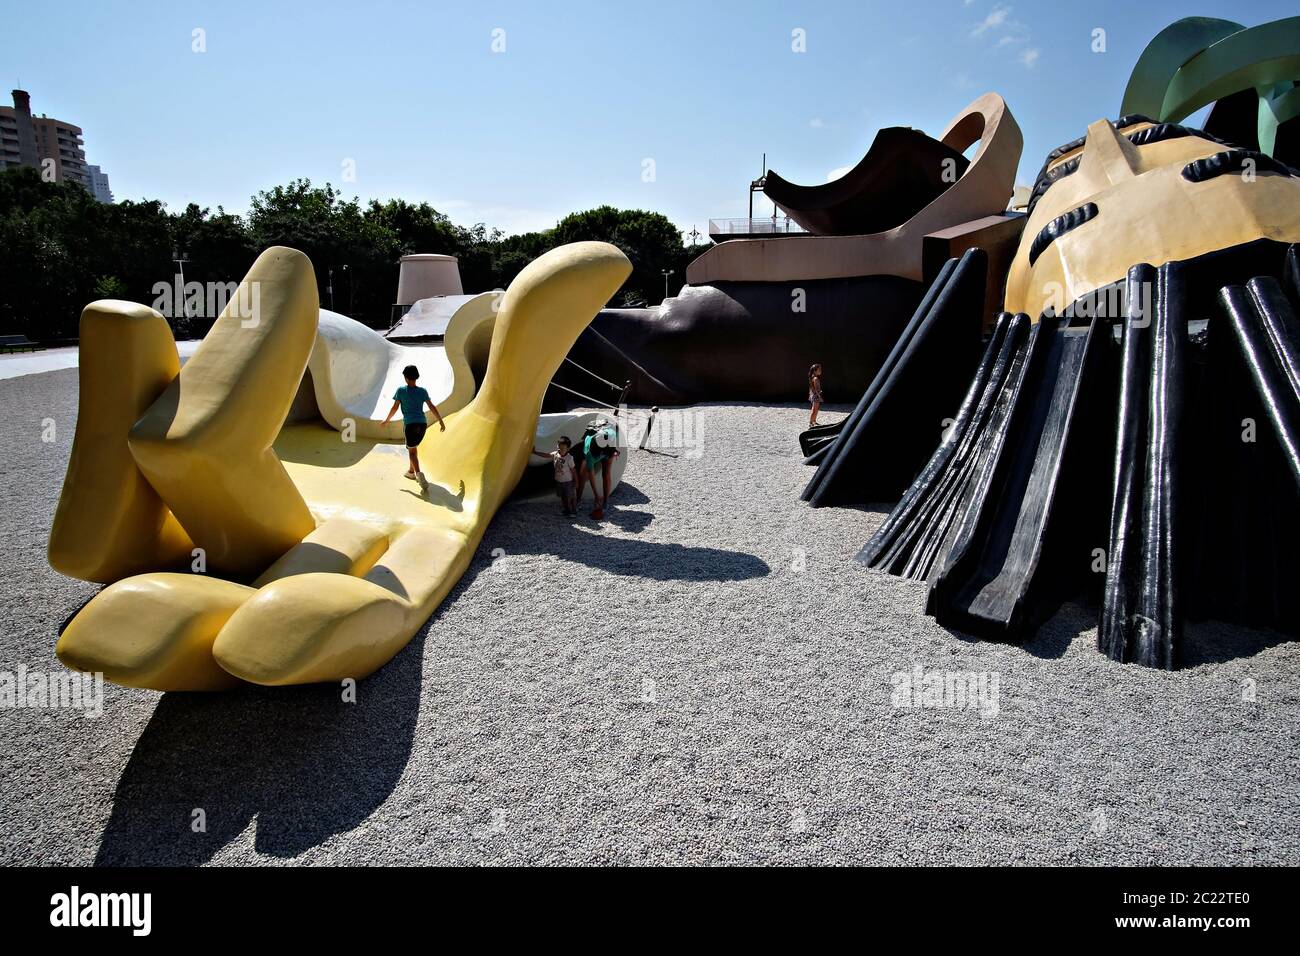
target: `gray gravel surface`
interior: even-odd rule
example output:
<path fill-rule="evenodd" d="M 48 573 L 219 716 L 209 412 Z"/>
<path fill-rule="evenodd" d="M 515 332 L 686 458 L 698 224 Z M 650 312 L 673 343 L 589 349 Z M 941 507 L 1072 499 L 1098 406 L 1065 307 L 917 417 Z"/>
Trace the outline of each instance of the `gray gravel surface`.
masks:
<path fill-rule="evenodd" d="M 924 617 L 922 586 L 864 570 L 850 560 L 883 516 L 883 508 L 809 510 L 797 497 L 808 476 L 794 441 L 807 410 L 796 406 L 729 405 L 697 408 L 704 458 L 635 455 L 607 522 L 565 521 L 550 498 L 509 504 L 496 518 L 469 572 L 417 639 L 345 704 L 336 686 L 248 690 L 218 695 L 164 694 L 107 687 L 103 715 L 92 720 L 67 711 L 1 710 L 0 863 L 242 864 L 477 863 L 1300 863 L 1300 789 L 1297 785 L 1300 646 L 1272 634 L 1210 624 L 1192 628 L 1191 667 L 1173 675 L 1113 664 L 1095 651 L 1095 610 L 1068 605 L 1025 648 L 974 642 Z M 59 625 L 97 590 L 49 570 L 43 551 L 75 424 L 75 369 L 0 382 L 4 509 L 0 513 L 0 568 L 4 605 L 0 670 L 58 668 L 52 650 Z M 896 673 L 988 673 L 998 680 L 997 710 L 893 707 Z M 57 441 L 39 440 L 44 418 L 55 419 Z M 194 810 L 203 809 L 207 832 L 193 832 Z"/>

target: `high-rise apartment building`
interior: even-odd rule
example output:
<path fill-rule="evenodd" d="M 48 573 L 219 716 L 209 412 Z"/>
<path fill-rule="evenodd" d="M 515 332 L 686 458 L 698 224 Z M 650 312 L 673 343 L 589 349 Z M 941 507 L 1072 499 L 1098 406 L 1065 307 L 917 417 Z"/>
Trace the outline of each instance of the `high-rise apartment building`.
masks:
<path fill-rule="evenodd" d="M 100 172 L 103 181 L 102 190 L 96 188 L 91 170 L 99 168 L 87 166 L 81 128 L 65 121 L 31 114 L 29 93 L 22 90 L 13 90 L 13 107 L 0 107 L 0 168 L 17 165 L 39 168 L 51 180 L 77 183 L 93 193 L 100 201 L 112 202 L 106 176 Z"/>
<path fill-rule="evenodd" d="M 91 165 L 87 167 L 91 182 L 91 190 L 97 200 L 104 203 L 111 203 L 115 201 L 109 183 L 109 177 L 96 165 Z"/>

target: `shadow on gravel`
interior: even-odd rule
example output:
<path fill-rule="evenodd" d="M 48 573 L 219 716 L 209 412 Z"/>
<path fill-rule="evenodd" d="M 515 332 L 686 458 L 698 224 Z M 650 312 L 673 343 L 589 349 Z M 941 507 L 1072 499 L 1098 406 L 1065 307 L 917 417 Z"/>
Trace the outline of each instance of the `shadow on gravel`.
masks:
<path fill-rule="evenodd" d="M 344 703 L 340 685 L 248 689 L 218 694 L 163 694 L 119 781 L 110 818 L 102 838 L 95 865 L 194 865 L 204 863 L 256 821 L 255 847 L 259 853 L 288 859 L 360 824 L 389 797 L 409 759 L 419 709 L 422 652 L 428 625 L 388 665 L 356 686 L 356 703 Z M 206 832 L 194 832 L 195 809 L 206 816 Z"/>
<path fill-rule="evenodd" d="M 1024 649 L 1033 656 L 1045 659 L 1058 659 L 1064 656 L 1069 647 L 1083 635 L 1096 630 L 1099 608 L 1097 604 L 1084 600 L 1065 602 L 1052 617 L 1039 627 L 1033 636 L 1023 644 Z M 1089 645 L 1096 651 L 1095 633 L 1088 636 Z"/>
<path fill-rule="evenodd" d="M 1294 641 L 1295 637 L 1271 630 L 1253 629 L 1243 626 L 1211 620 L 1185 624 L 1181 663 L 1184 668 L 1207 664 L 1224 663 L 1235 659 L 1252 657 L 1272 647 Z"/>
<path fill-rule="evenodd" d="M 601 533 L 601 524 L 613 525 L 628 533 L 640 533 L 655 519 L 652 511 L 628 509 L 626 505 L 650 503 L 650 499 L 636 487 L 622 482 L 610 496 L 610 503 L 600 524 L 589 517 L 592 502 L 590 490 L 579 503 L 579 516 L 571 519 L 558 516 L 553 498 L 540 493 L 514 503 L 520 506 L 538 508 L 537 515 L 545 515 L 545 520 L 529 518 L 529 532 L 503 543 L 510 554 L 548 554 L 614 574 L 666 581 L 733 581 L 761 577 L 770 573 L 771 567 L 758 557 L 744 552 L 652 542 L 608 536 Z"/>
<path fill-rule="evenodd" d="M 645 511 L 627 510 L 619 507 L 620 502 L 611 500 L 611 504 L 606 510 L 603 520 L 618 527 L 625 532 L 636 534 L 642 532 L 654 519 L 653 513 Z"/>
<path fill-rule="evenodd" d="M 1096 628 L 1097 610 L 1095 606 L 1071 602 L 1066 602 L 1051 618 L 1040 626 L 1030 639 L 1019 645 L 1029 655 L 1042 659 L 1058 659 L 1063 657 L 1073 642 L 1086 632 Z M 965 643 L 983 643 L 982 639 L 952 628 L 943 628 L 953 637 Z"/>
<path fill-rule="evenodd" d="M 1236 659 L 1250 658 L 1272 647 L 1296 640 L 1278 632 L 1211 620 L 1185 622 L 1179 670 L 1207 664 L 1220 664 Z M 1073 642 L 1085 635 L 1090 650 L 1100 654 L 1096 647 L 1096 631 L 1101 608 L 1097 601 L 1083 600 L 1079 602 L 1066 602 L 1055 615 L 1040 627 L 1033 637 L 1022 645 L 1024 650 L 1033 656 L 1045 659 L 1061 659 Z M 970 643 L 977 643 L 979 639 L 959 631 L 946 629 L 957 639 Z"/>
<path fill-rule="evenodd" d="M 638 488 L 624 481 L 611 493 L 611 501 L 617 504 L 646 504 L 650 503 L 650 498 Z"/>
<path fill-rule="evenodd" d="M 736 581 L 766 576 L 772 570 L 768 564 L 756 556 L 743 552 L 605 536 L 586 518 L 589 528 L 578 524 L 558 523 L 543 539 L 516 543 L 511 553 L 524 554 L 548 554 L 614 574 L 664 581 Z M 606 519 L 618 524 L 637 512 L 617 513 L 618 508 L 606 512 Z"/>

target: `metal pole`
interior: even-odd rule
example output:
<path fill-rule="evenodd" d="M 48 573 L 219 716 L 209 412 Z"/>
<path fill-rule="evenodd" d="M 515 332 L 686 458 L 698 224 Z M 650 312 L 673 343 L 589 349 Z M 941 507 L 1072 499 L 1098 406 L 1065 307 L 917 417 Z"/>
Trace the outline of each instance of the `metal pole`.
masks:
<path fill-rule="evenodd" d="M 659 410 L 657 406 L 651 406 L 650 414 L 642 440 L 638 450 L 645 450 L 654 422 L 655 417 Z"/>
<path fill-rule="evenodd" d="M 184 319 L 188 319 L 188 298 L 185 289 L 185 282 L 183 270 L 183 259 L 177 259 L 180 280 L 181 292 L 181 300 L 183 315 Z"/>
<path fill-rule="evenodd" d="M 180 293 L 183 317 L 188 320 L 188 300 L 185 290 L 185 282 L 183 270 L 183 266 L 186 259 L 183 252 L 178 248 L 174 248 L 174 255 L 173 260 L 178 266 L 180 282 Z"/>

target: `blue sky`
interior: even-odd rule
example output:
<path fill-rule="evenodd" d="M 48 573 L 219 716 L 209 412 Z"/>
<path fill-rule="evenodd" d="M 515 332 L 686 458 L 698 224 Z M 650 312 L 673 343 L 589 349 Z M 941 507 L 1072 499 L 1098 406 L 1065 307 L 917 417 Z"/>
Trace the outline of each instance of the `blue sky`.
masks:
<path fill-rule="evenodd" d="M 88 159 L 108 172 L 117 198 L 160 198 L 175 210 L 190 201 L 243 212 L 253 192 L 300 176 L 340 186 L 349 197 L 425 199 L 463 225 L 482 221 L 510 232 L 549 227 L 563 214 L 603 203 L 661 211 L 687 231 L 713 218 L 744 215 L 748 182 L 760 173 L 761 158 L 788 179 L 812 184 L 861 158 L 878 127 L 909 124 L 935 136 L 966 103 L 988 89 L 1004 94 L 1026 137 L 1020 180 L 1030 179 L 1048 150 L 1081 134 L 1091 120 L 1117 114 L 1129 71 L 1146 42 L 1167 23 L 1186 15 L 1222 16 L 1249 25 L 1296 14 L 1294 1 L 1078 0 L 1074 2 L 966 0 L 779 2 L 455 2 L 102 2 L 6 6 L 3 82 L 30 90 L 34 109 L 84 127 Z M 1106 53 L 1091 52 L 1093 29 L 1106 30 Z M 791 51 L 795 29 L 805 30 L 806 52 Z M 643 174 L 647 158 L 655 163 L 652 183 Z M 196 28 L 207 51 L 194 52 Z M 350 160 L 356 181 L 343 181 Z"/>

